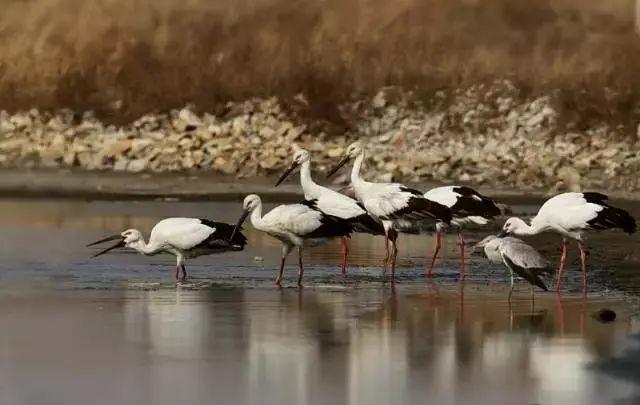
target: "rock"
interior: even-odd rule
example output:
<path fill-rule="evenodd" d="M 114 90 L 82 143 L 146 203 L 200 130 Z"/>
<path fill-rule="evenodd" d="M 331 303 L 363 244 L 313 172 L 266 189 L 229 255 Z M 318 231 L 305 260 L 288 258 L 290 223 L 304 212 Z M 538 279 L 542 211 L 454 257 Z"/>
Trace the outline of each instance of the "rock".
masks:
<path fill-rule="evenodd" d="M 126 169 L 127 171 L 136 173 L 142 171 L 146 169 L 148 165 L 148 161 L 145 159 L 139 158 L 141 159 L 135 159 L 128 162 Z"/>
<path fill-rule="evenodd" d="M 202 120 L 188 107 L 184 107 L 186 108 L 181 109 L 178 114 L 178 118 L 183 121 L 186 126 L 190 126 L 196 128 L 202 126 Z"/>
<path fill-rule="evenodd" d="M 143 152 L 147 147 L 151 146 L 154 142 L 152 139 L 135 139 L 129 142 L 129 143 L 131 150 L 132 155 L 137 155 Z M 119 142 L 123 142 L 125 141 L 121 141 Z"/>
<path fill-rule="evenodd" d="M 124 152 L 130 149 L 132 145 L 133 141 L 128 139 L 122 139 L 124 140 L 117 141 L 105 146 L 105 155 L 108 157 L 112 157 L 123 156 Z"/>
<path fill-rule="evenodd" d="M 21 149 L 29 144 L 29 140 L 25 138 L 13 138 L 8 140 L 0 142 L 0 151 L 4 152 L 13 151 Z"/>
<path fill-rule="evenodd" d="M 232 174 L 236 172 L 236 169 L 229 161 L 222 157 L 218 157 L 214 159 L 213 164 L 214 169 L 215 169 L 225 174 Z"/>
<path fill-rule="evenodd" d="M 610 309 L 606 308 L 603 308 L 599 310 L 593 315 L 595 319 L 601 322 L 605 323 L 614 322 L 617 316 L 616 312 Z"/>
<path fill-rule="evenodd" d="M 6 135 L 4 134 L 10 133 L 16 130 L 16 126 L 11 122 L 10 123 L 9 119 L 5 119 L 0 117 L 0 135 Z"/>
<path fill-rule="evenodd" d="M 381 108 L 385 107 L 387 102 L 386 99 L 386 95 L 383 89 L 376 94 L 372 101 L 372 106 L 375 108 Z"/>

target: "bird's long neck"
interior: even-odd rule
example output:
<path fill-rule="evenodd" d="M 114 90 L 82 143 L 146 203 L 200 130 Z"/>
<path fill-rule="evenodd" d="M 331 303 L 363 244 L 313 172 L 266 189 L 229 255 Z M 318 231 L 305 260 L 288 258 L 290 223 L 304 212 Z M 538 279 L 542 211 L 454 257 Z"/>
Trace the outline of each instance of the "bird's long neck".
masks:
<path fill-rule="evenodd" d="M 250 217 L 251 222 L 254 228 L 258 229 L 258 230 L 262 229 L 262 222 L 263 224 L 262 215 L 262 203 L 260 202 L 252 211 Z"/>
<path fill-rule="evenodd" d="M 351 173 L 351 181 L 355 190 L 364 183 L 364 179 L 361 176 L 361 170 L 362 166 L 365 156 L 364 152 L 361 152 L 355 159 Z"/>
<path fill-rule="evenodd" d="M 540 233 L 546 231 L 547 227 L 535 221 L 532 221 L 531 226 L 524 221 L 523 220 L 516 232 L 517 235 L 526 236 L 536 235 Z"/>
<path fill-rule="evenodd" d="M 301 165 L 300 176 L 301 185 L 305 195 L 305 198 L 308 199 L 315 198 L 313 197 L 315 189 L 319 186 L 313 181 L 311 176 L 310 161 L 306 161 Z"/>
<path fill-rule="evenodd" d="M 144 255 L 150 255 L 156 253 L 160 250 L 160 247 L 152 243 L 148 244 L 145 241 L 142 237 L 136 241 L 127 245 L 129 247 Z"/>

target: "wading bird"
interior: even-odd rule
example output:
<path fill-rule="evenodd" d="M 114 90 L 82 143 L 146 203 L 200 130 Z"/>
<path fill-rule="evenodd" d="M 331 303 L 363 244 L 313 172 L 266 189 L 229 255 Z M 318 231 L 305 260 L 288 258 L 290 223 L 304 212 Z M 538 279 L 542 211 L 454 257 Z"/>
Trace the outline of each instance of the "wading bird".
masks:
<path fill-rule="evenodd" d="M 117 248 L 131 248 L 144 255 L 153 255 L 161 253 L 169 253 L 175 255 L 177 259 L 175 280 L 185 281 L 187 277 L 184 259 L 230 251 L 242 251 L 246 244 L 246 237 L 240 232 L 234 232 L 234 227 L 228 224 L 205 219 L 187 218 L 168 218 L 160 221 L 152 229 L 148 243 L 146 243 L 141 232 L 136 229 L 128 229 L 118 235 L 111 236 L 92 243 L 86 246 L 94 246 L 108 241 L 119 240 L 116 244 L 101 251 L 92 257 L 97 257 Z M 178 275 L 182 270 L 182 277 Z"/>
<path fill-rule="evenodd" d="M 282 174 L 275 185 L 276 187 L 282 183 L 296 168 L 300 167 L 300 181 L 304 194 L 306 200 L 314 201 L 317 208 L 324 213 L 347 220 L 352 226 L 355 233 L 367 233 L 375 235 L 385 235 L 385 231 L 381 223 L 376 219 L 369 215 L 362 205 L 355 200 L 347 196 L 326 187 L 321 186 L 314 182 L 311 176 L 311 171 L 310 154 L 307 150 L 299 148 L 294 143 L 294 150 L 293 161 L 289 168 Z M 343 276 L 346 272 L 348 249 L 347 236 L 342 236 L 342 249 L 343 253 L 341 269 Z"/>
<path fill-rule="evenodd" d="M 249 214 L 254 228 L 267 234 L 282 242 L 282 255 L 279 270 L 275 281 L 276 285 L 281 285 L 286 258 L 293 248 L 297 246 L 299 267 L 298 276 L 298 285 L 301 285 L 304 270 L 302 258 L 302 248 L 308 246 L 315 246 L 337 237 L 349 236 L 352 231 L 352 225 L 346 220 L 326 214 L 319 210 L 313 201 L 307 201 L 297 204 L 278 205 L 262 217 L 262 201 L 258 195 L 253 194 L 245 197 L 243 204 L 244 211 L 237 223 L 231 238 L 233 238 Z"/>
<path fill-rule="evenodd" d="M 407 187 L 398 183 L 377 183 L 365 181 L 360 173 L 365 156 L 365 150 L 358 141 L 349 145 L 342 159 L 327 175 L 328 178 L 350 161 L 354 160 L 351 176 L 351 181 L 357 198 L 369 213 L 381 221 L 385 230 L 385 244 L 386 250 L 385 269 L 390 257 L 388 242 L 391 241 L 392 247 L 391 260 L 392 278 L 395 278 L 395 269 L 398 250 L 397 245 L 397 233 L 407 230 L 414 230 L 439 221 L 449 225 L 452 219 L 451 210 L 447 207 L 424 197 L 422 192 Z"/>
<path fill-rule="evenodd" d="M 583 291 L 586 292 L 587 283 L 586 274 L 586 259 L 587 253 L 584 243 L 584 237 L 586 232 L 618 228 L 629 234 L 636 232 L 636 221 L 627 211 L 608 205 L 606 195 L 594 192 L 570 192 L 556 195 L 545 202 L 529 225 L 521 219 L 516 217 L 509 218 L 503 226 L 502 235 L 533 235 L 545 232 L 554 232 L 562 235 L 562 253 L 556 281 L 556 291 L 560 292 L 563 273 L 566 264 L 567 250 L 567 238 L 576 240 L 580 249 L 581 267 L 583 278 Z"/>
<path fill-rule="evenodd" d="M 439 203 L 450 208 L 453 216 L 450 224 L 457 229 L 461 264 L 460 279 L 465 280 L 465 243 L 462 231 L 463 226 L 468 224 L 485 225 L 501 213 L 499 207 L 490 199 L 482 195 L 471 188 L 464 186 L 446 186 L 434 188 L 428 191 L 424 194 L 425 198 Z M 436 259 L 442 245 L 442 237 L 447 227 L 443 221 L 436 224 L 436 245 L 434 251 L 433 256 L 425 276 L 430 277 L 432 274 Z"/>
<path fill-rule="evenodd" d="M 533 298 L 533 285 L 537 286 L 543 290 L 548 291 L 547 287 L 540 277 L 544 275 L 552 273 L 550 264 L 536 249 L 519 239 L 511 237 L 498 237 L 491 234 L 475 245 L 475 247 L 484 249 L 485 254 L 490 261 L 498 264 L 502 263 L 510 270 L 510 284 L 509 301 L 511 298 L 514 287 L 514 273 L 526 280 L 531 284 L 531 292 Z"/>

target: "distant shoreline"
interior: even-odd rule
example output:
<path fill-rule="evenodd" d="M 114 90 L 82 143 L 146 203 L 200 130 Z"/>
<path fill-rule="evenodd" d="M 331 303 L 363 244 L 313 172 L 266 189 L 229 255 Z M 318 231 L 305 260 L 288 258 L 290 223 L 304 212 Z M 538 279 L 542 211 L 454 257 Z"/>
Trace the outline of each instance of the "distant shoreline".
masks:
<path fill-rule="evenodd" d="M 61 169 L 32 169 L 28 170 L 10 169 L 1 169 L 0 174 L 0 198 L 49 198 L 103 200 L 157 200 L 206 201 L 229 201 L 238 200 L 250 193 L 256 193 L 273 202 L 295 200 L 303 196 L 301 188 L 292 180 L 276 188 L 273 187 L 277 176 L 258 177 L 238 180 L 232 177 L 213 172 L 203 173 L 172 172 L 168 173 L 139 173 Z M 528 190 L 506 189 L 491 187 L 476 187 L 479 191 L 506 203 L 529 202 L 541 201 L 551 195 L 547 190 Z M 604 191 L 611 199 L 631 201 L 640 201 L 640 192 Z M 436 183 L 416 183 L 412 186 L 424 191 L 442 184 Z M 341 185 L 329 185 L 339 189 Z"/>

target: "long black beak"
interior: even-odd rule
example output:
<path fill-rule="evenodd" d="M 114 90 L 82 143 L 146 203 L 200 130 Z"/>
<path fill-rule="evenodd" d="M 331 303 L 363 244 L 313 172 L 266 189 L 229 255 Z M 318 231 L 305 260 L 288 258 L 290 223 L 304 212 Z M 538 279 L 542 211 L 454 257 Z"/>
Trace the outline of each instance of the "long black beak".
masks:
<path fill-rule="evenodd" d="M 327 173 L 326 177 L 327 179 L 331 177 L 333 175 L 341 168 L 346 164 L 349 162 L 350 158 L 349 156 L 344 156 L 338 164 L 332 169 Z"/>
<path fill-rule="evenodd" d="M 116 240 L 120 240 L 124 238 L 122 236 L 118 234 L 119 235 L 113 235 L 89 244 L 85 246 L 90 247 L 99 244 L 109 241 Z"/>
<path fill-rule="evenodd" d="M 508 236 L 508 233 L 506 231 L 502 230 L 497 234 L 498 239 L 499 238 L 502 238 Z"/>
<path fill-rule="evenodd" d="M 278 187 L 299 165 L 297 162 L 293 162 L 289 168 L 282 174 L 276 183 L 274 187 Z"/>
<path fill-rule="evenodd" d="M 241 216 L 237 222 L 230 239 L 232 241 L 234 240 L 236 235 L 241 228 L 243 224 L 250 212 L 249 210 L 244 210 Z"/>
<path fill-rule="evenodd" d="M 114 245 L 105 249 L 94 255 L 91 257 L 94 258 L 100 256 L 109 252 L 112 250 L 119 248 L 125 247 L 125 244 L 124 239 Z"/>

